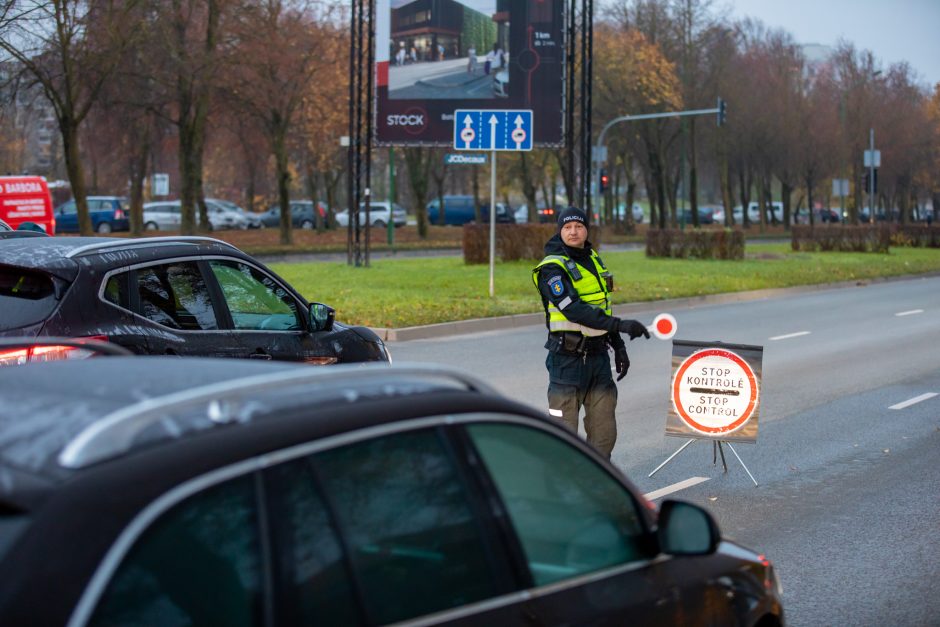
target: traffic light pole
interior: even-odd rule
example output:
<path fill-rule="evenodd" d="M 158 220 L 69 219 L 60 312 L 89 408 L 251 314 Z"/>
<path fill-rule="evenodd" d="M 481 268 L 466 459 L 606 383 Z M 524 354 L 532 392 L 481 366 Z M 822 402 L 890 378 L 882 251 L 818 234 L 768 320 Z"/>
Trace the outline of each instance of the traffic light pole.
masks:
<path fill-rule="evenodd" d="M 604 138 L 608 130 L 613 126 L 620 122 L 640 120 L 680 117 L 696 115 L 715 114 L 721 113 L 724 109 L 720 106 L 715 108 L 651 114 L 630 115 L 614 118 L 605 125 L 600 132 L 596 146 L 599 148 L 603 146 Z"/>
<path fill-rule="evenodd" d="M 726 102 L 719 98 L 718 104 L 715 108 L 669 112 L 650 114 L 628 115 L 615 118 L 606 123 L 599 134 L 595 149 L 595 154 L 601 154 L 604 146 L 604 139 L 609 129 L 620 122 L 655 119 L 657 119 L 712 114 L 717 114 L 717 126 L 724 125 L 726 112 Z"/>

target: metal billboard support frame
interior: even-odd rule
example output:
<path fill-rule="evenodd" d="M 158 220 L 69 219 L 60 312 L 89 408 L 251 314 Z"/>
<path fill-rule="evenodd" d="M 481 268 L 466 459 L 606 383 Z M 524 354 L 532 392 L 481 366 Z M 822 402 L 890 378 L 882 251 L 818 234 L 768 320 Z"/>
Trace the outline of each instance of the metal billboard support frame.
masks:
<path fill-rule="evenodd" d="M 591 108 L 593 37 L 593 0 L 572 0 L 566 17 L 566 59 L 565 104 L 566 108 L 565 141 L 567 152 L 566 168 L 568 173 L 567 180 L 571 182 L 574 197 L 567 200 L 591 214 L 591 183 L 592 119 Z"/>
<path fill-rule="evenodd" d="M 347 265 L 370 266 L 370 205 L 372 134 L 372 114 L 374 81 L 375 0 L 353 0 L 350 26 L 350 57 L 349 68 L 350 78 L 349 101 L 349 146 L 347 150 L 347 209 L 349 216 L 347 238 Z M 359 216 L 360 202 L 365 205 L 365 225 L 361 224 Z"/>
<path fill-rule="evenodd" d="M 723 450 L 722 445 L 727 445 L 756 487 L 758 487 L 758 483 L 730 442 L 719 440 L 712 440 L 713 446 L 713 465 L 717 465 L 717 460 L 718 454 L 720 454 L 724 473 L 727 474 L 728 469 Z M 699 438 L 691 438 L 651 472 L 647 477 L 651 477 L 664 467 L 690 445 Z"/>

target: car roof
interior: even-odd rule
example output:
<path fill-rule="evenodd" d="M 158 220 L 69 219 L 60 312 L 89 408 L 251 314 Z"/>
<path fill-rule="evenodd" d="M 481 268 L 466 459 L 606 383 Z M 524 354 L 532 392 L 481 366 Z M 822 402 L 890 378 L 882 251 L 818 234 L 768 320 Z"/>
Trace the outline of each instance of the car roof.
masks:
<path fill-rule="evenodd" d="M 213 238 L 194 236 L 171 236 L 147 238 L 76 237 L 60 237 L 5 239 L 0 246 L 0 263 L 31 269 L 42 270 L 72 281 L 78 272 L 78 258 L 94 255 L 105 257 L 115 266 L 128 265 L 134 261 L 147 261 L 149 257 L 162 258 L 174 251 L 181 255 L 200 253 L 221 253 L 248 258 L 244 253 L 228 243 Z"/>
<path fill-rule="evenodd" d="M 292 410 L 306 410 L 305 423 L 321 422 L 331 435 L 352 429 L 350 420 L 330 420 L 328 409 L 366 400 L 401 398 L 442 391 L 459 391 L 494 396 L 507 405 L 517 405 L 496 395 L 488 386 L 464 374 L 436 366 L 359 365 L 319 367 L 295 364 L 207 358 L 147 357 L 135 356 L 41 363 L 6 368 L 0 382 L 0 480 L 7 474 L 19 473 L 56 483 L 99 463 L 117 459 L 199 432 L 241 429 L 249 432 L 251 424 L 275 419 Z M 395 420 L 382 411 L 368 411 L 365 419 L 371 424 L 383 424 Z M 0 481 L 0 498 L 16 492 L 18 486 L 8 478 Z"/>

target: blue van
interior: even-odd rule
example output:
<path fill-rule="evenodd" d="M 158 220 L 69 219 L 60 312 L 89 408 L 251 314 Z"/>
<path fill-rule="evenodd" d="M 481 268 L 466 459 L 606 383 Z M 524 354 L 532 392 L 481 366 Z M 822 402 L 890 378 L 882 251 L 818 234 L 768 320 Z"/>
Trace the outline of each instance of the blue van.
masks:
<path fill-rule="evenodd" d="M 96 233 L 105 234 L 117 231 L 129 231 L 129 204 L 126 198 L 114 196 L 88 196 L 87 201 L 93 229 Z M 72 232 L 79 233 L 79 227 L 76 202 L 73 198 L 55 209 L 56 231 L 65 233 Z"/>
<path fill-rule="evenodd" d="M 475 221 L 475 216 L 473 196 L 467 195 L 446 195 L 443 197 L 445 225 L 461 225 Z M 515 223 L 514 217 L 511 211 L 502 203 L 496 203 L 496 223 Z M 440 199 L 436 198 L 427 204 L 427 213 L 429 224 L 434 225 L 440 225 L 439 211 Z M 484 223 L 488 223 L 490 208 L 488 202 L 482 202 L 480 208 L 481 219 Z"/>

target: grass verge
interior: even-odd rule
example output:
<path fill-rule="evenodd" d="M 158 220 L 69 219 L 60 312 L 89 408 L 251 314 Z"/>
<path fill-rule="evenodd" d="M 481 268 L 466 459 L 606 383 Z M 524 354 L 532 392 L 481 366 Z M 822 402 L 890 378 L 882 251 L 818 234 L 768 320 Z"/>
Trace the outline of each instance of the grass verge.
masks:
<path fill-rule="evenodd" d="M 325 302 L 336 308 L 338 320 L 375 327 L 398 328 L 451 321 L 541 311 L 541 304 L 531 277 L 532 262 L 498 263 L 495 268 L 495 298 L 489 298 L 489 266 L 465 265 L 461 257 L 373 260 L 370 268 L 354 268 L 341 263 L 312 262 L 308 263 L 272 264 L 272 268 L 310 300 Z M 788 244 L 749 244 L 747 258 L 743 261 L 647 259 L 642 251 L 613 252 L 602 255 L 615 278 L 614 304 L 713 294 L 935 272 L 940 271 L 940 249 L 892 248 L 890 254 L 791 252 Z"/>

